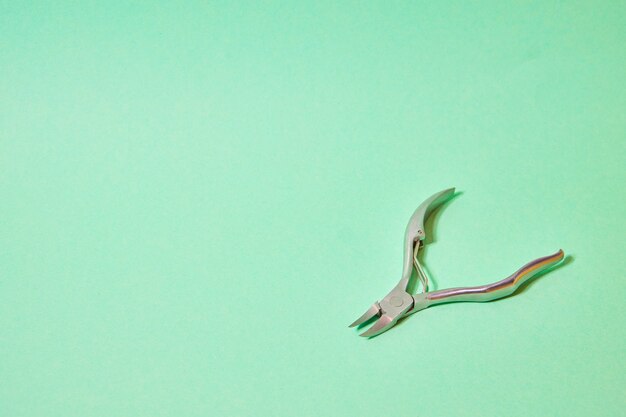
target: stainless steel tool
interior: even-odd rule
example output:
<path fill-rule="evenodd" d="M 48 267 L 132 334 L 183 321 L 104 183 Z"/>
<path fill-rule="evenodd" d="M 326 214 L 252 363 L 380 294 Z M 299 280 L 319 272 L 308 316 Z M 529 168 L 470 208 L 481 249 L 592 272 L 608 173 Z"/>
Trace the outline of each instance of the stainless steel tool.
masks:
<path fill-rule="evenodd" d="M 522 284 L 541 272 L 561 262 L 564 258 L 564 252 L 560 250 L 553 254 L 529 262 L 506 279 L 486 285 L 471 287 L 453 288 L 428 292 L 428 278 L 418 259 L 418 251 L 423 244 L 426 236 L 424 224 L 430 213 L 454 195 L 454 187 L 435 194 L 422 203 L 411 216 L 405 232 L 403 273 L 399 283 L 381 300 L 376 302 L 360 317 L 349 326 L 353 327 L 363 325 L 378 317 L 372 326 L 360 336 L 369 337 L 378 335 L 388 330 L 396 324 L 400 319 L 431 306 L 444 303 L 457 302 L 485 302 L 505 297 L 516 291 Z M 421 293 L 413 295 L 408 292 L 408 285 L 414 270 L 423 287 Z"/>

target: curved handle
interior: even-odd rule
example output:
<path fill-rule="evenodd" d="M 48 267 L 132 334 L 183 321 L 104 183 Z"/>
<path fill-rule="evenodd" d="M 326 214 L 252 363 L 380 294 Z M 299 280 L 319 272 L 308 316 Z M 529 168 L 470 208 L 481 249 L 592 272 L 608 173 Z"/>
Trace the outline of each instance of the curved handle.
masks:
<path fill-rule="evenodd" d="M 405 231 L 403 269 L 401 284 L 405 287 L 411 276 L 413 269 L 413 262 L 415 246 L 418 241 L 424 240 L 426 236 L 424 224 L 427 218 L 431 213 L 454 195 L 455 188 L 449 188 L 433 195 L 423 202 L 415 211 L 410 218 Z"/>
<path fill-rule="evenodd" d="M 529 262 L 509 277 L 494 283 L 481 286 L 472 287 L 452 288 L 430 292 L 425 294 L 428 305 L 432 305 L 450 302 L 482 302 L 489 301 L 505 297 L 511 294 L 525 282 L 540 272 L 545 270 L 560 262 L 564 257 L 564 252 L 560 250 L 554 254 Z"/>

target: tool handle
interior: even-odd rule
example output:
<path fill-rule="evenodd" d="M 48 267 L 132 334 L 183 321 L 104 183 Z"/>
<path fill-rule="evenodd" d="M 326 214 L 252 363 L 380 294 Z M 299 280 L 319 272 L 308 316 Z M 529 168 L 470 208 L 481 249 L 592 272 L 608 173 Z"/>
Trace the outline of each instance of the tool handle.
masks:
<path fill-rule="evenodd" d="M 497 282 L 481 286 L 469 287 L 453 288 L 429 292 L 425 294 L 428 305 L 434 305 L 442 303 L 455 302 L 482 302 L 489 301 L 505 297 L 513 293 L 525 282 L 537 274 L 553 266 L 563 260 L 564 256 L 564 252 L 560 250 L 554 254 L 533 260 L 525 265 L 509 277 Z"/>

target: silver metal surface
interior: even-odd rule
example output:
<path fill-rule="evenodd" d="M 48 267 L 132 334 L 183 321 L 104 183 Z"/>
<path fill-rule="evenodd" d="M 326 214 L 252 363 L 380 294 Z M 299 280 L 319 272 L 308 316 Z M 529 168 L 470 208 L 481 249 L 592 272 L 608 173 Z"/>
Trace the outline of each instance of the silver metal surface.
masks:
<path fill-rule="evenodd" d="M 529 262 L 509 277 L 493 283 L 480 286 L 452 288 L 419 294 L 414 296 L 414 308 L 406 314 L 409 315 L 433 305 L 455 302 L 483 302 L 490 301 L 506 297 L 512 294 L 522 285 L 536 275 L 556 265 L 564 259 L 564 252 L 560 250 L 555 253 Z"/>
<path fill-rule="evenodd" d="M 349 327 L 353 327 L 358 326 L 368 321 L 374 317 L 379 315 L 380 311 L 380 307 L 378 303 L 376 301 L 364 314 L 352 323 Z"/>
<path fill-rule="evenodd" d="M 512 294 L 522 285 L 534 276 L 556 265 L 564 259 L 564 252 L 560 250 L 553 254 L 531 261 L 506 279 L 489 284 L 480 286 L 455 288 L 428 292 L 428 278 L 418 259 L 418 251 L 423 244 L 426 236 L 424 224 L 429 214 L 454 195 L 454 187 L 435 194 L 421 204 L 415 211 L 410 219 L 405 232 L 403 273 L 400 281 L 383 299 L 375 303 L 360 317 L 349 326 L 352 327 L 364 325 L 377 316 L 378 318 L 369 329 L 360 335 L 366 337 L 372 337 L 380 334 L 390 329 L 402 318 L 433 305 L 454 302 L 485 302 L 505 297 Z M 422 285 L 422 293 L 414 295 L 409 294 L 408 285 L 414 270 Z"/>
<path fill-rule="evenodd" d="M 424 224 L 428 216 L 437 208 L 453 196 L 456 188 L 450 188 L 433 195 L 422 203 L 415 211 L 410 218 L 405 231 L 404 248 L 404 257 L 402 278 L 401 283 L 405 281 L 405 288 L 412 274 L 413 268 L 414 251 L 416 243 L 425 239 L 426 235 Z"/>
<path fill-rule="evenodd" d="M 417 257 L 420 245 L 418 242 L 415 247 L 413 254 L 413 264 L 420 280 L 422 284 L 422 292 L 428 291 L 428 284 L 429 280 Z"/>

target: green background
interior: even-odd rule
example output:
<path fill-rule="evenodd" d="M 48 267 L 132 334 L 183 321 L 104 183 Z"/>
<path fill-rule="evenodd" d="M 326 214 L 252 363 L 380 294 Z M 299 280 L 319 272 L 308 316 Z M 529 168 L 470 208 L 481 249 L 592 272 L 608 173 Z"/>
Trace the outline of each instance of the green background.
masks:
<path fill-rule="evenodd" d="M 626 407 L 624 245 L 626 89 L 626 6 L 624 2 L 249 2 L 2 2 L 0 8 L 0 410 L 2 417 L 241 416 L 618 416 Z M 504 278 L 526 262 L 562 248 L 570 256 L 564 265 L 538 279 L 515 296 L 488 304 L 451 304 L 424 310 L 381 336 L 367 341 L 346 326 L 395 284 L 401 273 L 403 231 L 409 216 L 424 198 L 451 185 L 463 192 L 435 215 L 433 239 L 423 256 L 436 288 L 487 283 Z"/>

